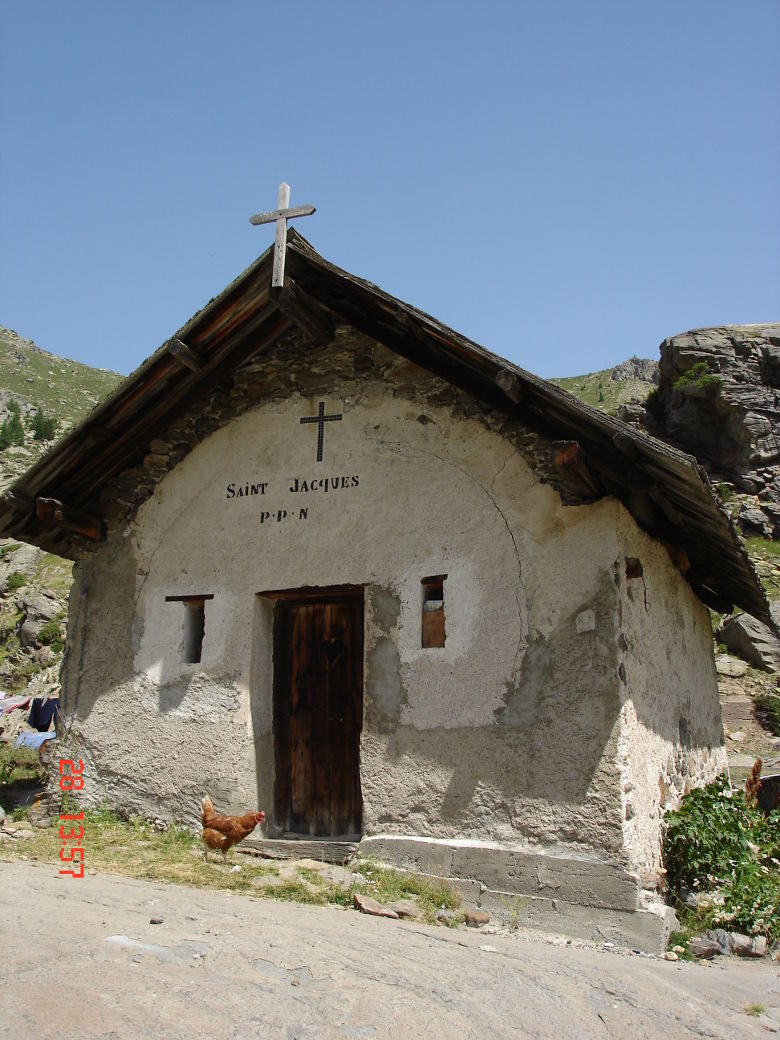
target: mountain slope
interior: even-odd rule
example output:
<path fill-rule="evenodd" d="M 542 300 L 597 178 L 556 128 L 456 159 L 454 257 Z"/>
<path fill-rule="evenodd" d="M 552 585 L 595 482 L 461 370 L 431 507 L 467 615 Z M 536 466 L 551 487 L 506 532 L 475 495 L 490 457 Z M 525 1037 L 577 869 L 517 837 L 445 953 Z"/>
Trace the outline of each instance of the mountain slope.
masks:
<path fill-rule="evenodd" d="M 96 369 L 47 353 L 9 329 L 0 326 L 0 426 L 16 420 L 17 438 L 24 442 L 0 449 L 0 493 L 114 389 L 122 377 L 105 369 Z M 0 688 L 8 692 L 21 692 L 33 696 L 48 696 L 57 693 L 59 667 L 64 641 L 72 563 L 33 547 L 9 540 L 0 540 Z M 32 423 L 38 409 L 53 425 L 50 439 L 36 439 Z M 16 712 L 0 720 L 6 741 L 23 722 L 27 712 Z"/>
<path fill-rule="evenodd" d="M 611 415 L 615 415 L 620 406 L 631 403 L 645 400 L 650 392 L 658 383 L 658 362 L 634 357 L 610 369 L 584 375 L 551 379 L 550 382 L 566 390 L 587 404 Z"/>
<path fill-rule="evenodd" d="M 12 330 L 0 326 L 0 425 L 11 417 L 13 408 L 18 407 L 24 435 L 24 444 L 11 446 L 0 452 L 0 492 L 44 453 L 54 440 L 58 439 L 83 418 L 118 385 L 122 377 L 108 369 L 95 369 L 77 362 L 63 359 L 44 351 Z M 57 419 L 52 441 L 35 440 L 30 424 L 39 407 L 45 416 Z"/>

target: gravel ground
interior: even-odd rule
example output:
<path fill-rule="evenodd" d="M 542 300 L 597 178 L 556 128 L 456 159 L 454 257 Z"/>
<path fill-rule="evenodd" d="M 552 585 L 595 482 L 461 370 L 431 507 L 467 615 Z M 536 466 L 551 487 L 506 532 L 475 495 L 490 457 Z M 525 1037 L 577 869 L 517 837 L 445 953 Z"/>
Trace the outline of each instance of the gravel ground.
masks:
<path fill-rule="evenodd" d="M 246 896 L 93 874 L 81 879 L 60 876 L 54 867 L 16 861 L 0 864 L 0 889 L 3 893 L 0 1038 L 135 1040 L 142 1038 L 326 1040 L 333 1038 L 454 1038 L 458 1040 L 514 1038 L 669 1040 L 698 1037 L 748 1040 L 780 1033 L 780 964 L 729 959 L 706 963 L 675 963 L 530 933 L 497 934 L 482 930 L 438 928 L 368 917 L 351 910 L 310 907 L 252 899 Z M 765 1008 L 757 1018 L 744 1009 L 758 1004 Z"/>

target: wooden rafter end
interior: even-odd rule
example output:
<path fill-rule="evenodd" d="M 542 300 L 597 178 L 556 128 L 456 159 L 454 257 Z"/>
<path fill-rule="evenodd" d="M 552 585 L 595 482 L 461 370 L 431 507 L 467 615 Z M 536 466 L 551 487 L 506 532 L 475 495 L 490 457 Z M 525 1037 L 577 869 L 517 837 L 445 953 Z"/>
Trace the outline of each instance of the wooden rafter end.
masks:
<path fill-rule="evenodd" d="M 105 523 L 101 519 L 94 517 L 79 510 L 70 508 L 57 499 L 40 497 L 36 501 L 36 514 L 39 520 L 86 537 L 94 541 L 102 540 L 105 536 Z"/>

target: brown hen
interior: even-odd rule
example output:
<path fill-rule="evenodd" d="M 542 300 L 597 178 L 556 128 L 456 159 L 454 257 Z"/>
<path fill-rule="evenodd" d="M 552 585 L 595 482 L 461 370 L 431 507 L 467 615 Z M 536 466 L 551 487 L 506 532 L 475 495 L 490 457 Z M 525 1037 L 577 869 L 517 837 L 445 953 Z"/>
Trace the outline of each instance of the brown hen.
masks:
<path fill-rule="evenodd" d="M 229 849 L 246 838 L 266 818 L 263 811 L 247 813 L 241 816 L 220 815 L 216 813 L 211 799 L 207 794 L 201 801 L 202 840 L 208 849 L 221 851 L 225 860 Z M 208 852 L 204 849 L 204 860 Z"/>

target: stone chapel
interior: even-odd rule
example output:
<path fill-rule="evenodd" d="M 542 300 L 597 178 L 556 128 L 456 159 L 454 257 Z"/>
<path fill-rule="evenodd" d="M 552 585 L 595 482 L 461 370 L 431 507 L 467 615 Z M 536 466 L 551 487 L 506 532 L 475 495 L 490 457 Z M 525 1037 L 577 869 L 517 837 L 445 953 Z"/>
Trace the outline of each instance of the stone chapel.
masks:
<path fill-rule="evenodd" d="M 85 763 L 86 797 L 131 812 L 195 823 L 204 792 L 225 812 L 265 809 L 265 839 L 347 842 L 389 863 L 459 880 L 475 902 L 524 896 L 524 919 L 584 935 L 593 923 L 644 948 L 657 948 L 667 927 L 666 909 L 642 889 L 642 878 L 660 867 L 662 813 L 688 789 L 726 770 L 708 605 L 722 612 L 736 605 L 767 621 L 768 605 L 737 535 L 695 460 L 587 406 L 319 256 L 302 236 L 290 231 L 284 285 L 272 290 L 270 249 L 170 338 L 79 426 L 13 485 L 0 504 L 0 532 L 75 560 L 62 695 L 61 737 Z"/>

